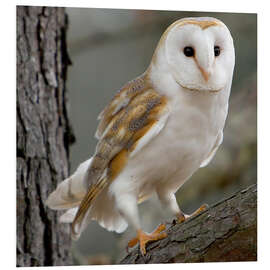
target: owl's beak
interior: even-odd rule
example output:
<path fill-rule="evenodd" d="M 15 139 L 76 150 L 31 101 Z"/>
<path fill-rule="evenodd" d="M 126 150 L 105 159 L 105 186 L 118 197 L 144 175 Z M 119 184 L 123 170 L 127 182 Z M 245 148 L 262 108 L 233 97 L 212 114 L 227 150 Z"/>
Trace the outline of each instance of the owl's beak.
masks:
<path fill-rule="evenodd" d="M 212 70 L 210 69 L 205 69 L 200 66 L 199 67 L 200 71 L 205 81 L 208 82 L 209 79 L 212 73 Z"/>
<path fill-rule="evenodd" d="M 208 81 L 212 74 L 212 67 L 210 63 L 212 62 L 211 59 L 198 59 L 195 57 L 194 59 L 196 64 L 200 71 L 205 81 L 205 82 L 209 82 Z M 202 61 L 203 60 L 205 61 Z"/>

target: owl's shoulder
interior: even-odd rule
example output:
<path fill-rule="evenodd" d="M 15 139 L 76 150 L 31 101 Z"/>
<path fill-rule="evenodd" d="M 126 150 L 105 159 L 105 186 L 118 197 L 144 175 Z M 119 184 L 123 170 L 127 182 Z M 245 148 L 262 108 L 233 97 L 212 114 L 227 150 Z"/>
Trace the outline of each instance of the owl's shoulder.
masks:
<path fill-rule="evenodd" d="M 126 108 L 135 97 L 143 93 L 147 90 L 152 87 L 147 73 L 143 73 L 143 74 L 128 82 L 121 88 L 116 93 L 112 99 L 109 103 L 99 115 L 98 117 L 99 123 L 96 133 L 96 136 L 99 140 L 106 128 L 113 118 L 122 110 Z"/>

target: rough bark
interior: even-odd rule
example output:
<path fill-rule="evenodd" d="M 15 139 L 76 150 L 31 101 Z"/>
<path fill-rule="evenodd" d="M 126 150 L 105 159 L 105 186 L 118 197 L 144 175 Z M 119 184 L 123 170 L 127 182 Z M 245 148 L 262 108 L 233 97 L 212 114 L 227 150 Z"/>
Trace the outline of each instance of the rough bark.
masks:
<path fill-rule="evenodd" d="M 18 6 L 17 11 L 17 116 L 17 266 L 31 266 L 64 265 L 70 264 L 70 246 L 69 227 L 61 225 L 57 221 L 57 213 L 46 208 L 44 203 L 48 195 L 56 186 L 62 180 L 68 175 L 68 155 L 69 145 L 73 138 L 68 121 L 66 103 L 66 91 L 65 84 L 67 68 L 69 61 L 66 49 L 66 42 L 65 38 L 67 26 L 66 14 L 64 8 L 38 7 L 30 7 Z"/>
<path fill-rule="evenodd" d="M 156 263 L 204 262 L 217 262 L 240 261 L 257 261 L 257 190 L 256 185 L 254 185 L 214 205 L 207 210 L 196 216 L 181 224 L 173 224 L 167 231 L 168 237 L 157 242 L 147 245 L 147 254 L 143 257 L 140 253 L 138 248 L 133 251 L 124 258 L 120 263 L 125 264 Z"/>

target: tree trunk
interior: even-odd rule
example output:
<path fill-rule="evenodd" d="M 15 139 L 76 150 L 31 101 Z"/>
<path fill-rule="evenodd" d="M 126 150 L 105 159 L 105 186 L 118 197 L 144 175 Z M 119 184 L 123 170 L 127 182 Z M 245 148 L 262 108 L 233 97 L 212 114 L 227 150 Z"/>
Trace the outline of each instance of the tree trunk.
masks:
<path fill-rule="evenodd" d="M 57 223 L 58 214 L 54 211 L 50 211 L 45 207 L 44 203 L 48 195 L 68 174 L 68 155 L 69 145 L 74 139 L 68 121 L 66 103 L 66 89 L 65 84 L 67 68 L 69 61 L 66 49 L 66 38 L 67 20 L 64 8 L 38 7 L 30 7 L 18 6 L 17 11 L 17 266 L 33 266 L 66 265 L 71 264 L 69 226 Z"/>
<path fill-rule="evenodd" d="M 164 239 L 148 245 L 146 254 L 143 258 L 138 248 L 126 256 L 120 263 L 125 264 L 156 263 L 206 262 L 250 261 L 257 261 L 257 190 L 256 185 L 254 185 L 216 204 L 197 216 L 181 224 L 173 224 L 167 231 L 168 237 Z"/>

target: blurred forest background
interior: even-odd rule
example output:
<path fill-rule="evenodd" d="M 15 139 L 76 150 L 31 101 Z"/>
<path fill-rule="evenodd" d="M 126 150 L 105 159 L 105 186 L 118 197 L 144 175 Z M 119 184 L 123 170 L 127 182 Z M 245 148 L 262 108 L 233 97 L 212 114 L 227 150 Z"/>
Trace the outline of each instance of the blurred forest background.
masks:
<path fill-rule="evenodd" d="M 153 53 L 160 37 L 167 27 L 176 20 L 184 17 L 201 16 L 208 16 L 215 17 L 223 21 L 229 28 L 234 39 L 236 54 L 236 63 L 230 101 L 230 107 L 224 134 L 224 141 L 212 162 L 205 168 L 200 169 L 177 193 L 178 202 L 185 213 L 190 213 L 204 203 L 212 204 L 248 186 L 257 181 L 257 14 L 166 11 L 67 8 L 69 20 L 68 41 L 68 49 L 72 64 L 68 70 L 68 90 L 70 119 L 76 136 L 76 141 L 71 148 L 71 173 L 82 162 L 87 159 L 94 153 L 96 142 L 94 136 L 97 125 L 97 117 L 99 113 L 123 84 L 144 72 L 149 64 Z M 93 221 L 77 242 L 73 242 L 73 255 L 76 264 L 114 264 L 125 255 L 125 248 L 129 239 L 135 235 L 134 231 L 130 228 L 122 235 L 106 231 Z M 168 219 L 156 201 L 156 197 L 140 206 L 143 228 L 149 232 L 161 222 Z"/>

